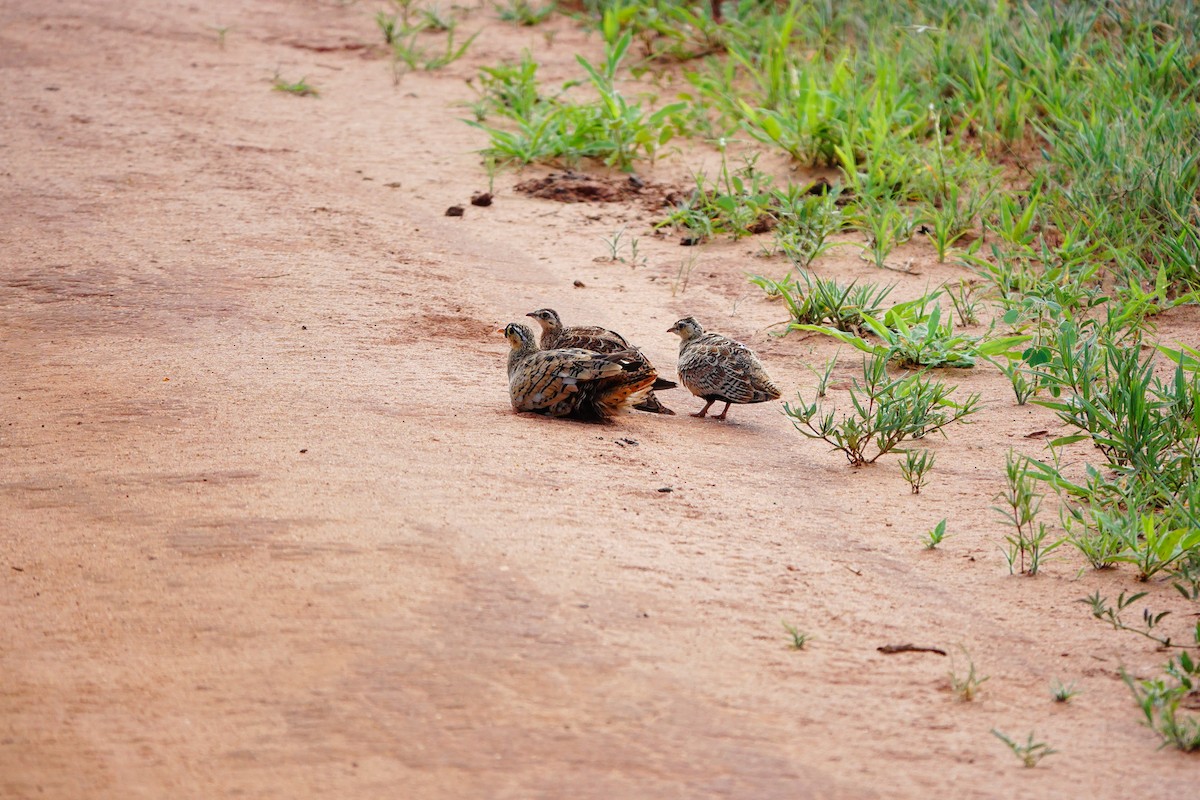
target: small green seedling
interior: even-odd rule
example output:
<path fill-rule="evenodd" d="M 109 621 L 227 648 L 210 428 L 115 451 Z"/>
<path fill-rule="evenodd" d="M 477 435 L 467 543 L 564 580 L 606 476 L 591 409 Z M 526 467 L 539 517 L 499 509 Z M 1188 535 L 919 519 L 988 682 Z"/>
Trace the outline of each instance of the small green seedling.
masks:
<path fill-rule="evenodd" d="M 923 542 L 926 548 L 931 550 L 936 548 L 942 542 L 946 536 L 946 529 L 947 519 L 944 518 L 932 529 L 926 533 Z"/>
<path fill-rule="evenodd" d="M 912 494 L 919 494 L 922 488 L 928 481 L 928 474 L 932 469 L 936 460 L 936 455 L 927 450 L 916 451 L 908 449 L 905 453 L 905 459 L 900 462 L 900 468 L 903 478 L 909 483 Z M 939 526 L 944 530 L 946 520 L 943 519 Z M 941 541 L 940 536 L 937 541 L 931 547 Z"/>
<path fill-rule="evenodd" d="M 1021 761 L 1026 768 L 1033 768 L 1045 757 L 1059 752 L 1045 743 L 1035 742 L 1032 732 L 1024 744 L 1016 742 L 1006 735 L 996 729 L 992 729 L 991 733 L 1004 742 Z"/>
<path fill-rule="evenodd" d="M 949 674 L 951 688 L 959 701 L 964 702 L 972 702 L 980 691 L 982 684 L 988 680 L 990 676 L 979 676 L 976 667 L 967 650 L 962 647 L 962 652 L 968 663 L 968 672 L 961 677 L 954 668 Z"/>
<path fill-rule="evenodd" d="M 788 645 L 789 649 L 796 650 L 804 650 L 811 637 L 808 633 L 801 632 L 795 627 L 784 621 L 783 626 L 792 639 Z"/>
<path fill-rule="evenodd" d="M 212 25 L 207 26 L 210 30 L 214 31 L 217 37 L 219 48 L 223 50 L 225 49 L 227 35 L 234 26 L 223 26 Z"/>
<path fill-rule="evenodd" d="M 1069 702 L 1080 693 L 1076 687 L 1075 683 L 1065 684 L 1059 679 L 1055 679 L 1051 685 L 1051 696 L 1055 702 L 1065 704 Z"/>
<path fill-rule="evenodd" d="M 274 90 L 288 93 L 298 96 L 306 96 L 319 97 L 319 91 L 314 87 L 306 82 L 306 77 L 302 77 L 299 81 L 293 82 L 289 82 L 276 73 L 273 82 L 273 86 Z"/>

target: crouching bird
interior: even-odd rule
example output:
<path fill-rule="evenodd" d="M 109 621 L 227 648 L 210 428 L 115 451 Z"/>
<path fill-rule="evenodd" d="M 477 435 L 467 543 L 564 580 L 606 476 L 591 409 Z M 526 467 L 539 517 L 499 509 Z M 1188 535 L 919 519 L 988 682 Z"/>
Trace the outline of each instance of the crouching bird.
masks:
<path fill-rule="evenodd" d="M 617 332 L 597 326 L 574 326 L 564 327 L 557 312 L 547 307 L 525 314 L 537 322 L 541 328 L 539 344 L 542 350 L 565 348 L 580 348 L 600 353 L 613 353 L 631 350 L 641 352 Z M 638 410 L 654 413 L 673 415 L 674 411 L 662 404 L 653 390 L 665 390 L 677 387 L 675 382 L 658 377 L 643 399 L 632 406 Z"/>
<path fill-rule="evenodd" d="M 731 404 L 750 404 L 778 399 L 781 394 L 754 353 L 747 346 L 719 334 L 707 333 L 694 317 L 686 317 L 676 322 L 667 332 L 679 334 L 681 340 L 678 365 L 679 377 L 684 386 L 695 395 L 704 399 L 707 404 L 693 417 L 704 417 L 714 402 L 721 401 L 726 404 L 724 410 L 714 418 L 724 420 Z"/>
<path fill-rule="evenodd" d="M 512 348 L 508 360 L 509 389 L 513 408 L 520 412 L 533 412 L 590 421 L 603 421 L 642 401 L 657 377 L 655 370 L 637 350 L 627 350 L 614 353 L 600 353 L 579 348 L 538 349 L 531 330 L 525 325 L 511 323 L 503 331 Z"/>

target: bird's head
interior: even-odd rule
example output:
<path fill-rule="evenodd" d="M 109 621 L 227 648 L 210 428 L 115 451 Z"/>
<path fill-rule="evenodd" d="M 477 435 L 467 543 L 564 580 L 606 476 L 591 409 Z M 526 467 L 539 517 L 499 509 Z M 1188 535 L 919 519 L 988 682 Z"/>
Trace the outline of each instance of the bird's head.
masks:
<path fill-rule="evenodd" d="M 509 323 L 502 331 L 505 336 L 508 340 L 513 350 L 518 350 L 526 347 L 530 347 L 534 346 L 534 338 L 532 332 L 528 326 L 517 323 Z"/>
<path fill-rule="evenodd" d="M 667 332 L 677 334 L 682 340 L 686 341 L 698 337 L 704 333 L 704 329 L 694 317 L 686 317 L 677 321 Z"/>
<path fill-rule="evenodd" d="M 561 329 L 562 325 L 561 321 L 557 312 L 552 309 L 546 308 L 542 308 L 525 315 L 532 318 L 541 326 L 542 331 L 551 331 Z"/>

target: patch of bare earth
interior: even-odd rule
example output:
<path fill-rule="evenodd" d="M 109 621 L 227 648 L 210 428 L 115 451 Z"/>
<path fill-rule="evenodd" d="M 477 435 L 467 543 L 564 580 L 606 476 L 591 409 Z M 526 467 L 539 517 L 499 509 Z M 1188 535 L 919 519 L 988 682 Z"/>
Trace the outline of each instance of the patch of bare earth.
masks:
<path fill-rule="evenodd" d="M 1077 599 L 1133 586 L 1129 571 L 1077 574 L 1081 560 L 1065 548 L 1037 579 L 1010 578 L 999 548 L 1004 531 L 991 506 L 1007 451 L 1042 454 L 1035 431 L 1063 429 L 1048 410 L 1015 406 L 1002 376 L 987 367 L 948 376 L 985 400 L 977 421 L 926 443 L 939 457 L 930 487 L 913 497 L 890 460 L 860 471 L 793 431 L 776 404 L 733 408 L 728 422 L 637 414 L 600 427 L 512 414 L 503 377 L 506 345 L 493 328 L 549 305 L 569 321 L 622 330 L 670 375 L 677 343 L 664 330 L 684 314 L 753 344 L 788 397 L 813 391 L 815 366 L 837 349 L 823 338 L 764 334 L 785 313 L 744 280 L 747 272 L 785 273 L 750 240 L 685 249 L 648 229 L 656 218 L 635 195 L 610 203 L 556 204 L 512 191 L 526 176 L 501 175 L 491 207 L 467 203 L 488 185 L 476 154 L 482 134 L 460 122 L 476 68 L 533 48 L 552 82 L 575 75 L 574 52 L 596 53 L 598 43 L 564 19 L 550 23 L 556 35 L 499 24 L 490 5 L 465 13 L 464 30 L 483 30 L 464 61 L 394 83 L 368 5 L 283 0 L 109 3 L 12 1 L 0 8 L 0 255 L 0 795 L 6 798 L 421 797 L 1187 797 L 1196 789 L 1196 760 L 1155 746 L 1116 671 L 1149 675 L 1166 656 L 1089 618 Z M 820 274 L 898 283 L 897 300 L 962 274 L 917 243 L 900 252 L 915 274 L 882 273 L 843 253 L 821 260 Z M 947 688 L 951 656 L 876 649 L 905 643 L 968 651 L 989 679 L 976 703 L 957 703 Z M 994 726 L 1021 738 L 1031 730 L 1062 752 L 1025 771 L 989 732 Z M 643 265 L 598 261 L 605 239 L 624 225 L 642 237 Z M 685 186 L 698 164 L 678 155 L 638 174 L 649 185 Z M 1160 333 L 1194 343 L 1198 321 L 1193 311 L 1167 314 Z M 945 516 L 951 536 L 937 552 L 922 551 L 917 537 Z M 317 86 L 318 99 L 270 90 L 275 73 Z M 1077 682 L 1082 694 L 1067 707 L 1049 701 L 1051 679 Z M 788 651 L 782 619 L 814 636 L 806 651 Z M 1149 584 L 1150 605 L 1181 610 L 1168 586 Z M 681 412 L 701 405 L 678 390 L 662 398 Z M 846 358 L 833 379 L 844 383 L 858 367 Z"/>

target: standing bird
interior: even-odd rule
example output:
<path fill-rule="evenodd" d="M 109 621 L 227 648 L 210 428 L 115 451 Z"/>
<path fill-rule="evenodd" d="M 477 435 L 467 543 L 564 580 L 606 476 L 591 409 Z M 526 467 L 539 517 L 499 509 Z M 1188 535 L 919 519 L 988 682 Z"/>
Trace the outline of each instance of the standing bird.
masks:
<path fill-rule="evenodd" d="M 542 308 L 525 315 L 534 319 L 541 327 L 540 346 L 543 350 L 563 348 L 580 348 L 600 353 L 614 353 L 637 349 L 618 333 L 598 326 L 578 326 L 564 327 L 557 312 L 548 308 Z M 654 393 L 650 391 L 634 408 L 648 412 L 672 415 L 676 413 L 662 404 Z M 677 387 L 677 383 L 658 377 L 653 385 L 652 390 L 663 390 Z"/>
<path fill-rule="evenodd" d="M 524 325 L 511 323 L 503 331 L 512 348 L 508 360 L 510 397 L 515 410 L 593 421 L 603 421 L 641 400 L 654 383 L 657 373 L 640 353 L 634 350 L 605 354 L 577 348 L 539 350 L 530 329 Z"/>
<path fill-rule="evenodd" d="M 693 417 L 704 417 L 712 404 L 718 400 L 726 403 L 724 410 L 714 418 L 724 420 L 731 404 L 749 404 L 778 399 L 781 394 L 753 352 L 743 344 L 718 334 L 707 333 L 694 317 L 686 317 L 675 323 L 667 332 L 679 334 L 681 341 L 678 368 L 680 380 L 693 394 L 706 400 L 706 405 Z"/>

